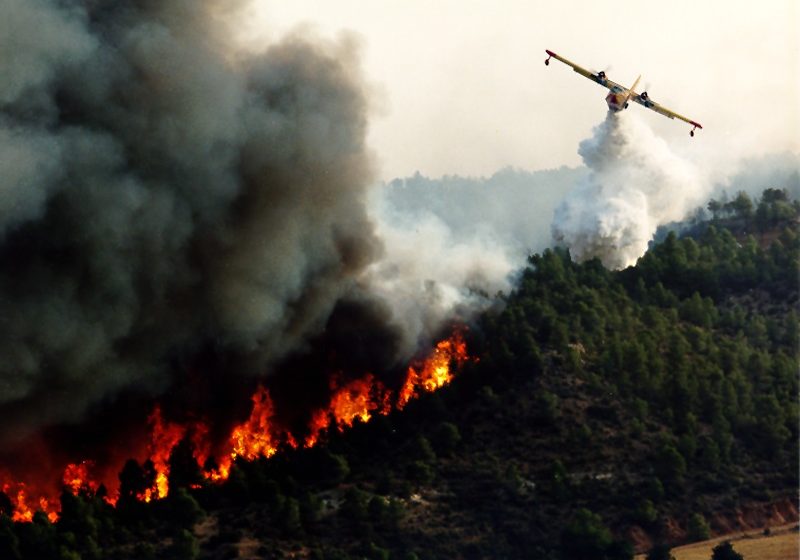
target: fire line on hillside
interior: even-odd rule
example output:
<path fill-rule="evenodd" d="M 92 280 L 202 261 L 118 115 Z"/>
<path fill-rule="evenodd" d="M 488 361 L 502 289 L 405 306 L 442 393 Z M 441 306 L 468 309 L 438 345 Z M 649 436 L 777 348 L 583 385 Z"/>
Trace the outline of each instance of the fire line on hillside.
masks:
<path fill-rule="evenodd" d="M 301 438 L 275 421 L 273 402 L 267 387 L 260 385 L 252 396 L 252 410 L 247 420 L 233 428 L 227 441 L 227 449 L 217 457 L 212 453 L 208 425 L 202 422 L 176 423 L 165 419 L 157 404 L 148 418 L 149 440 L 146 460 L 151 461 L 154 472 L 154 484 L 135 497 L 144 502 L 165 498 L 169 493 L 169 459 L 174 447 L 187 438 L 192 444 L 194 458 L 203 469 L 203 475 L 209 483 L 222 482 L 228 478 L 232 464 L 238 458 L 252 460 L 262 457 L 269 458 L 284 448 L 313 447 L 333 428 L 341 432 L 359 422 L 367 422 L 375 415 L 386 415 L 395 410 L 401 410 L 412 400 L 427 392 L 432 392 L 450 383 L 454 374 L 450 365 L 462 366 L 466 361 L 478 359 L 469 356 L 464 338 L 465 327 L 459 327 L 447 338 L 439 341 L 426 358 L 414 361 L 408 366 L 404 382 L 396 392 L 391 390 L 369 372 L 355 380 L 342 381 L 340 376 L 333 376 L 330 382 L 331 394 L 328 406 L 312 412 L 306 434 Z M 13 521 L 31 522 L 36 511 L 43 511 L 52 522 L 57 521 L 60 508 L 58 494 L 45 491 L 23 481 L 6 480 L 0 484 L 0 489 L 9 496 L 14 507 Z M 104 499 L 113 506 L 119 499 L 118 481 L 113 479 L 98 481 L 91 476 L 95 463 L 89 459 L 67 465 L 63 468 L 62 489 L 77 495 L 80 491 L 96 495 L 102 484 L 106 489 Z"/>

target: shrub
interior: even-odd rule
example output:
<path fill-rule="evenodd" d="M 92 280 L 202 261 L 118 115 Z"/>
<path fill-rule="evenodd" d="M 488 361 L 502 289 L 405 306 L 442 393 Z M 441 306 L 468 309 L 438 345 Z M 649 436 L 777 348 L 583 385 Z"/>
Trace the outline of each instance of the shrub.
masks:
<path fill-rule="evenodd" d="M 695 513 L 689 518 L 687 535 L 690 541 L 700 541 L 710 539 L 710 528 L 703 515 Z"/>
<path fill-rule="evenodd" d="M 177 560 L 195 560 L 199 555 L 199 544 L 197 538 L 190 531 L 183 529 L 174 537 L 172 545 L 170 549 L 170 558 Z"/>
<path fill-rule="evenodd" d="M 302 529 L 300 507 L 298 500 L 291 498 L 287 498 L 281 517 L 281 527 L 288 535 L 296 535 L 300 533 Z"/>
<path fill-rule="evenodd" d="M 711 560 L 744 560 L 743 556 L 739 553 L 735 551 L 732 545 L 729 541 L 725 541 L 712 549 L 712 555 Z"/>
<path fill-rule="evenodd" d="M 449 422 L 442 422 L 437 428 L 433 436 L 433 442 L 436 450 L 439 454 L 447 456 L 453 453 L 461 441 L 461 435 L 457 427 L 453 424 Z"/>
<path fill-rule="evenodd" d="M 658 518 L 658 513 L 652 501 L 648 499 L 643 499 L 640 503 L 635 513 L 636 519 L 638 522 L 644 525 L 651 525 L 655 523 Z"/>
<path fill-rule="evenodd" d="M 415 461 L 408 467 L 408 477 L 413 481 L 422 485 L 428 485 L 434 480 L 435 474 L 432 468 L 426 463 L 422 461 Z"/>
<path fill-rule="evenodd" d="M 590 558 L 603 558 L 606 550 L 610 545 L 612 541 L 611 533 L 602 522 L 600 516 L 582 507 L 577 512 L 572 521 L 564 530 L 561 537 L 561 551 L 563 560 L 582 560 Z"/>
<path fill-rule="evenodd" d="M 669 546 L 665 544 L 660 544 L 655 546 L 649 551 L 647 555 L 646 560 L 675 560 L 674 556 L 671 554 L 671 550 Z"/>
<path fill-rule="evenodd" d="M 168 499 L 168 509 L 170 522 L 179 527 L 184 528 L 190 528 L 195 524 L 199 522 L 206 517 L 206 513 L 193 496 L 191 496 L 185 488 L 180 488 L 170 493 Z"/>

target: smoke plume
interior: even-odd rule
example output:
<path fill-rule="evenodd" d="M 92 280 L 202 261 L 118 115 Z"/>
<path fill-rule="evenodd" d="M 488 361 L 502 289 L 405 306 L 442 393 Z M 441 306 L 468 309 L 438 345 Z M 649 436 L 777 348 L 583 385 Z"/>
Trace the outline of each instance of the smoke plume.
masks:
<path fill-rule="evenodd" d="M 87 410 L 131 392 L 147 396 L 184 392 L 179 364 L 203 367 L 196 356 L 225 356 L 225 366 L 203 373 L 223 377 L 261 373 L 321 331 L 341 300 L 366 301 L 356 279 L 382 252 L 364 200 L 372 179 L 371 162 L 364 145 L 369 104 L 352 41 L 329 42 L 293 35 L 257 54 L 236 53 L 227 39 L 222 3 L 88 0 L 5 0 L 0 5 L 0 51 L 12 56 L 0 56 L 0 312 L 0 415 L 5 419 L 1 439 L 22 438 L 49 424 L 80 421 Z"/>
<path fill-rule="evenodd" d="M 530 253 L 541 252 L 551 244 L 550 226 L 554 210 L 571 188 L 587 175 L 585 168 L 562 168 L 534 171 L 511 168 L 504 168 L 488 177 L 467 177 L 452 175 L 430 178 L 417 174 L 387 183 L 381 191 L 384 195 L 383 206 L 392 212 L 383 212 L 390 222 L 406 222 L 413 227 L 419 217 L 435 220 L 447 232 L 449 237 L 462 243 L 468 239 L 481 246 L 491 246 L 493 251 L 500 251 L 521 264 Z"/>
<path fill-rule="evenodd" d="M 467 319 L 492 304 L 492 298 L 498 291 L 510 289 L 509 279 L 517 261 L 507 245 L 490 229 L 474 225 L 471 232 L 457 232 L 452 224 L 445 221 L 447 217 L 419 207 L 403 207 L 391 198 L 391 187 L 386 186 L 371 197 L 371 214 L 376 216 L 377 231 L 384 244 L 384 256 L 368 268 L 366 278 L 372 291 L 387 303 L 395 320 L 406 334 L 403 344 L 406 350 L 414 348 L 437 333 L 444 319 Z"/>
<path fill-rule="evenodd" d="M 577 261 L 599 258 L 605 266 L 617 269 L 632 265 L 646 250 L 659 224 L 683 218 L 689 210 L 705 200 L 706 190 L 692 166 L 674 154 L 663 140 L 655 136 L 651 130 L 634 115 L 609 112 L 604 122 L 594 128 L 592 137 L 580 143 L 579 153 L 590 172 L 555 210 L 551 229 L 554 242 L 567 246 Z"/>
<path fill-rule="evenodd" d="M 459 244 L 434 223 L 393 221 L 373 202 L 373 162 L 365 143 L 371 101 L 360 70 L 357 43 L 346 36 L 334 42 L 296 32 L 258 53 L 240 51 L 230 39 L 230 1 L 4 0 L 0 5 L 0 51 L 14 56 L 0 56 L 0 323 L 3 335 L 0 339 L 0 470 L 42 485 L 68 462 L 94 460 L 100 479 L 112 482 L 122 461 L 131 456 L 143 457 L 145 423 L 156 401 L 167 421 L 204 422 L 212 445 L 228 440 L 231 426 L 246 419 L 256 385 L 268 375 L 279 422 L 306 427 L 308 413 L 325 405 L 335 377 L 374 375 L 390 388 L 404 377 L 406 362 L 456 314 L 464 316 L 487 303 L 486 294 L 503 287 L 509 267 L 503 253 L 486 244 Z"/>

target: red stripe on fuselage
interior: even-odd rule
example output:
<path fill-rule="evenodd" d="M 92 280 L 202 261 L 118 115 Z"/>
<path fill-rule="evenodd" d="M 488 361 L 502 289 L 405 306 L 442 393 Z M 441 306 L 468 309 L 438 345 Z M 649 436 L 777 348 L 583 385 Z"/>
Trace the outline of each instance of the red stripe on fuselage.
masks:
<path fill-rule="evenodd" d="M 620 111 L 624 109 L 625 95 L 621 94 L 616 94 L 612 92 L 607 95 L 606 99 L 609 109 L 616 111 Z"/>

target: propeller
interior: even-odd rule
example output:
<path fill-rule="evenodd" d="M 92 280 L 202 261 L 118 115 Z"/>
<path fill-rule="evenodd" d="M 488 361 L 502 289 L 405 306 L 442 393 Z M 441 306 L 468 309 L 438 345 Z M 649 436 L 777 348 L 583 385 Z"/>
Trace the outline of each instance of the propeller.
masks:
<path fill-rule="evenodd" d="M 609 72 L 613 70 L 613 66 L 609 64 L 601 71 L 605 72 L 606 76 L 610 73 Z M 592 68 L 590 68 L 590 71 L 595 75 L 596 75 L 600 72 L 599 71 Z"/>

